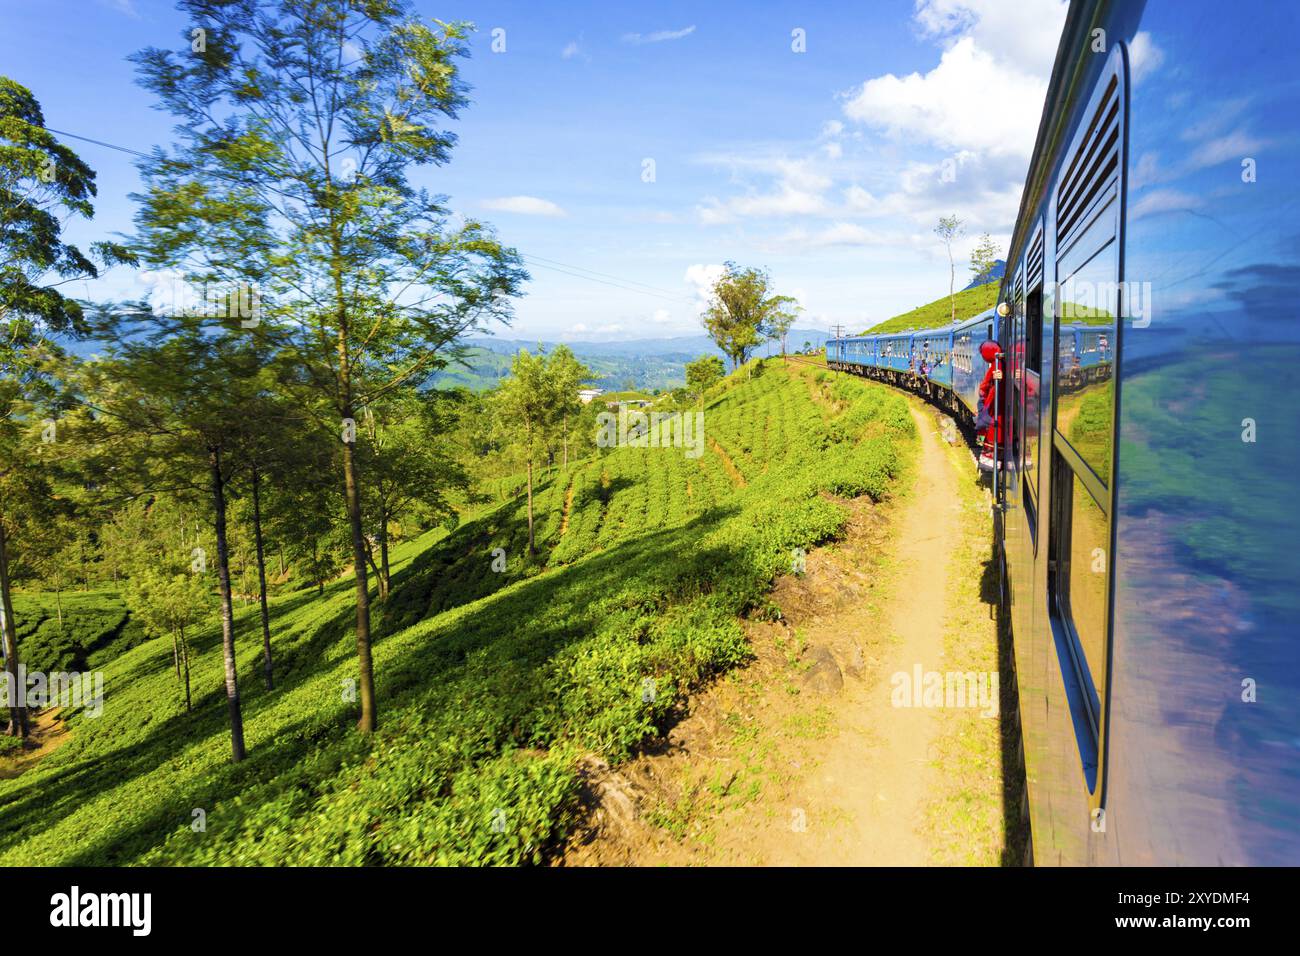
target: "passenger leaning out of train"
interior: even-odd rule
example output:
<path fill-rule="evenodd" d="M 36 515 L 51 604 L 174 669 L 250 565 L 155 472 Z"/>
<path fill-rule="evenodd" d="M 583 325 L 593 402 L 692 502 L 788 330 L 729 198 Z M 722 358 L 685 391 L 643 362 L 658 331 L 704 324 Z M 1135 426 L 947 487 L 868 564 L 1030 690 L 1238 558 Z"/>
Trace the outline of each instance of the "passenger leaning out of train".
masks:
<path fill-rule="evenodd" d="M 994 447 L 1001 444 L 1001 424 L 995 403 L 1001 377 L 1000 347 L 994 340 L 987 340 L 980 345 L 980 355 L 989 366 L 979 388 L 980 407 L 975 427 L 982 432 L 982 446 L 979 462 L 980 470 L 992 472 L 994 468 Z"/>

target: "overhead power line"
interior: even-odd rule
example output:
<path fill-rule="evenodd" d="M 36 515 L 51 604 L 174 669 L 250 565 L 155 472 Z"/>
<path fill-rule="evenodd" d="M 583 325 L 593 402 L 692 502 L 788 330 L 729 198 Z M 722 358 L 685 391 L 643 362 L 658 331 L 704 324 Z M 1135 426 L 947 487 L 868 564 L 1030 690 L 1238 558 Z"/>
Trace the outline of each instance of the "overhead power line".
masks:
<path fill-rule="evenodd" d="M 548 269 L 591 282 L 596 282 L 626 291 L 648 295 L 678 303 L 695 304 L 695 300 L 686 295 L 630 279 L 620 277 L 532 254 L 520 254 L 524 260 L 535 266 Z M 44 127 L 48 132 L 147 159 L 152 158 L 150 154 L 101 140 L 51 128 Z"/>

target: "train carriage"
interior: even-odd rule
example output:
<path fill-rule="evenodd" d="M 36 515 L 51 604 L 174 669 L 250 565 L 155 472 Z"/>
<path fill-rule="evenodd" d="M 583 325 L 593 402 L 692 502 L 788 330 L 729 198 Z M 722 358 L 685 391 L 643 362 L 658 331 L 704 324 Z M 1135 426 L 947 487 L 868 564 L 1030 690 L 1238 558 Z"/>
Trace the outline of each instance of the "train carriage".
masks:
<path fill-rule="evenodd" d="M 918 359 L 949 341 L 946 383 L 932 373 L 929 397 L 970 419 L 985 370 L 978 344 L 994 335 L 1007 373 L 997 389 L 1004 436 L 994 477 L 994 538 L 1012 640 L 1034 862 L 1063 864 L 1295 865 L 1300 855 L 1300 579 L 1300 512 L 1294 505 L 1300 461 L 1300 324 L 1293 321 L 1300 290 L 1292 202 L 1300 160 L 1272 131 L 1291 128 L 1300 112 L 1300 89 L 1289 78 L 1300 7 L 1248 2 L 1229 8 L 1205 0 L 1123 3 L 1073 2 L 1063 30 L 996 308 L 946 329 L 874 336 L 876 366 L 833 365 L 913 388 Z"/>

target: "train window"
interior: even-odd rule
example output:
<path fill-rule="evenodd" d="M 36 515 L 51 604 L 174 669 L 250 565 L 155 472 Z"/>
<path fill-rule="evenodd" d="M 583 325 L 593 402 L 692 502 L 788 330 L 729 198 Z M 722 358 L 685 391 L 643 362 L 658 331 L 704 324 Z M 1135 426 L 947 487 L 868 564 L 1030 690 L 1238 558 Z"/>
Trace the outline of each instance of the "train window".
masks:
<path fill-rule="evenodd" d="M 1099 349 L 1088 350 L 1089 339 L 1096 343 L 1100 329 L 1113 330 L 1119 306 L 1116 276 L 1116 246 L 1111 218 L 1104 217 L 1094 225 L 1100 237 L 1111 235 L 1100 249 L 1075 269 L 1073 261 L 1092 251 L 1093 244 L 1083 241 L 1092 238 L 1090 230 L 1062 261 L 1060 271 L 1067 276 L 1060 286 L 1060 326 L 1057 337 L 1056 429 L 1073 447 L 1102 483 L 1108 485 L 1110 480 L 1113 394 L 1109 362 L 1101 363 Z"/>
<path fill-rule="evenodd" d="M 1082 656 L 1080 669 L 1092 712 L 1099 713 L 1101 696 L 1104 692 L 1105 663 L 1106 575 L 1109 549 L 1107 516 L 1080 478 L 1076 474 L 1071 481 L 1068 527 L 1063 531 L 1069 538 L 1062 543 L 1061 595 Z"/>
<path fill-rule="evenodd" d="M 1109 524 L 1106 498 L 1096 496 L 1101 489 L 1083 478 L 1071 463 L 1067 450 L 1059 449 L 1053 454 L 1053 513 L 1049 535 L 1049 604 L 1058 639 L 1058 654 L 1075 718 L 1086 726 L 1084 760 L 1086 772 L 1095 769 L 1095 752 L 1101 726 L 1106 674 L 1109 554 Z"/>
<path fill-rule="evenodd" d="M 1101 805 L 1111 584 L 1111 480 L 1114 434 L 1115 384 L 1111 372 L 1111 342 L 1117 343 L 1121 267 L 1119 216 L 1124 184 L 1122 159 L 1126 101 L 1122 46 L 1115 46 L 1095 87 L 1084 118 L 1072 142 L 1054 190 L 1055 261 L 1046 270 L 1054 288 L 1054 314 L 1043 319 L 1053 322 L 1050 447 L 1050 504 L 1048 526 L 1048 604 L 1052 629 L 1089 792 Z M 1041 310 L 1042 298 L 1028 308 Z"/>

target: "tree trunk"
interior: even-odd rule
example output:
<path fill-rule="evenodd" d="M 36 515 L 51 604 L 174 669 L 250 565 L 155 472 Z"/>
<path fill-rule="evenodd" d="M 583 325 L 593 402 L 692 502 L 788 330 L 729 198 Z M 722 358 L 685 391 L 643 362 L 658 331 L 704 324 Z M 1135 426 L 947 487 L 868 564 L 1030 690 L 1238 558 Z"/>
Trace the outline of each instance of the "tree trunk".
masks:
<path fill-rule="evenodd" d="M 381 599 L 386 601 L 391 588 L 391 577 L 387 529 L 387 516 L 382 514 L 379 532 L 380 556 L 380 587 Z"/>
<path fill-rule="evenodd" d="M 955 262 L 952 257 L 951 246 L 949 246 L 950 266 L 950 297 L 951 321 L 955 321 Z"/>
<path fill-rule="evenodd" d="M 370 544 L 369 539 L 366 542 L 366 557 L 369 564 L 370 568 L 379 584 L 379 598 L 382 604 L 386 597 L 386 593 L 384 588 L 379 566 L 374 557 L 373 550 Z"/>
<path fill-rule="evenodd" d="M 56 598 L 57 620 L 60 630 L 62 632 L 63 622 L 61 599 L 61 590 L 57 588 L 55 592 Z"/>
<path fill-rule="evenodd" d="M 528 529 L 528 547 L 530 557 L 535 555 L 533 501 L 533 462 L 530 454 L 527 465 L 527 490 L 528 494 L 527 505 Z"/>
<path fill-rule="evenodd" d="M 244 758 L 245 752 L 235 653 L 233 614 L 226 522 L 226 503 L 219 448 L 211 447 L 209 454 L 215 522 L 222 629 L 223 659 L 227 700 L 231 726 L 232 760 L 237 763 Z"/>
<path fill-rule="evenodd" d="M 9 713 L 10 717 L 6 732 L 11 736 L 27 737 L 29 733 L 28 713 L 25 704 L 26 688 L 19 682 L 19 654 L 16 636 L 16 623 L 11 600 L 7 548 L 7 539 L 3 521 L 0 519 L 0 630 L 3 642 L 5 668 L 10 677 Z"/>
<path fill-rule="evenodd" d="M 346 500 L 354 554 L 354 574 L 356 586 L 356 632 L 359 666 L 359 687 L 361 713 L 357 726 L 362 733 L 372 733 L 377 728 L 377 719 L 371 651 L 368 583 L 366 549 L 362 525 L 360 494 L 353 443 L 344 441 L 343 454 Z M 351 409 L 346 409 L 344 417 L 351 418 Z"/>
<path fill-rule="evenodd" d="M 191 697 L 190 668 L 189 660 L 188 645 L 184 636 L 183 626 L 180 631 L 180 642 L 182 650 L 184 671 L 185 692 L 186 710 L 188 714 L 192 709 Z"/>
<path fill-rule="evenodd" d="M 178 680 L 181 680 L 180 655 L 176 632 L 173 632 L 173 659 L 175 675 Z"/>
<path fill-rule="evenodd" d="M 273 668 L 264 555 L 260 510 L 260 474 L 255 462 L 251 470 L 255 545 L 259 591 L 260 611 L 263 639 L 263 666 L 266 689 L 273 690 Z"/>

